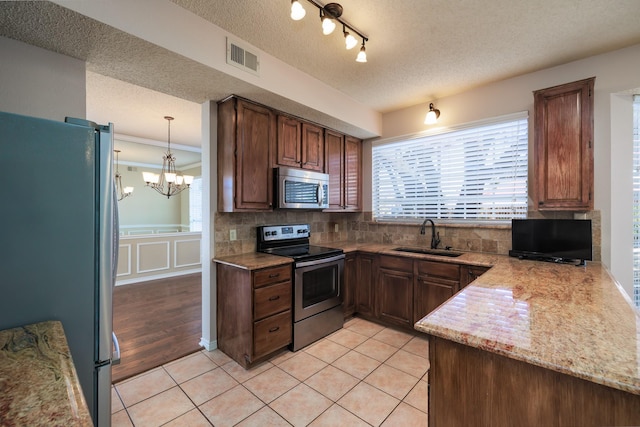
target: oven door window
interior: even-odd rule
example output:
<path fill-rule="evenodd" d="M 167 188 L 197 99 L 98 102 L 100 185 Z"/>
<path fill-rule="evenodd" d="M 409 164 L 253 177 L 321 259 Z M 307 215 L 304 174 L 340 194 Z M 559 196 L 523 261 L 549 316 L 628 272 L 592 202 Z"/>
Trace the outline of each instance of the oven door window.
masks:
<path fill-rule="evenodd" d="M 340 293 L 339 272 L 339 267 L 336 263 L 328 266 L 317 268 L 303 272 L 302 301 L 302 308 L 306 308 L 327 300 L 338 297 Z"/>

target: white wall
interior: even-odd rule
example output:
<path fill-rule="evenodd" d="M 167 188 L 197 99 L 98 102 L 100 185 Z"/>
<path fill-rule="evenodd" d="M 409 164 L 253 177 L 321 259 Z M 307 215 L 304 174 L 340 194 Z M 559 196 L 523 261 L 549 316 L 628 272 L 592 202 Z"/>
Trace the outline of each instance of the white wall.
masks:
<path fill-rule="evenodd" d="M 8 112 L 60 121 L 67 117 L 85 118 L 86 106 L 85 62 L 0 36 L 0 111 Z"/>
<path fill-rule="evenodd" d="M 525 110 L 529 111 L 530 123 L 530 148 L 533 142 L 533 91 L 590 77 L 596 75 L 594 113 L 595 209 L 602 212 L 602 262 L 609 267 L 628 293 L 632 296 L 632 287 L 630 258 L 626 252 L 630 249 L 627 235 L 631 233 L 630 215 L 626 212 L 629 208 L 630 194 L 632 184 L 628 177 L 630 173 L 620 174 L 618 164 L 627 164 L 631 154 L 631 142 L 612 131 L 612 120 L 616 127 L 630 125 L 631 120 L 620 120 L 611 113 L 620 109 L 620 102 L 612 101 L 612 94 L 627 93 L 640 86 L 640 44 L 627 48 L 610 52 L 560 66 L 547 69 L 488 85 L 453 96 L 433 101 L 441 113 L 437 126 L 445 127 Z M 429 103 L 384 114 L 382 139 L 421 132 L 430 128 L 423 123 Z M 371 172 L 370 159 L 365 159 L 364 194 L 371 194 Z M 365 200 L 365 210 L 371 210 L 371 201 L 368 196 Z M 370 140 L 364 151 L 370 155 Z"/>

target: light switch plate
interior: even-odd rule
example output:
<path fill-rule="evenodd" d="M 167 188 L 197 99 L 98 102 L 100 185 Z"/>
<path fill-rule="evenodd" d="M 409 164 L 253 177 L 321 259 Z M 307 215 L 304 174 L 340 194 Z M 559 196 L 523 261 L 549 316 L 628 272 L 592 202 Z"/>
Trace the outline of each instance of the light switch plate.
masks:
<path fill-rule="evenodd" d="M 230 240 L 233 241 L 237 240 L 237 233 L 236 229 L 231 229 L 230 232 Z"/>

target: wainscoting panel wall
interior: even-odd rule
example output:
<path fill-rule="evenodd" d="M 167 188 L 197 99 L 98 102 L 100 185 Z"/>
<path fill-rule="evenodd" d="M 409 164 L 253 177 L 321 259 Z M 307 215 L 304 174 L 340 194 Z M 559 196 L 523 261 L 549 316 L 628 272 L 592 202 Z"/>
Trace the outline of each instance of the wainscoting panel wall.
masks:
<path fill-rule="evenodd" d="M 201 243 L 201 232 L 182 232 L 178 233 L 171 233 L 140 236 L 120 236 L 118 269 L 116 286 L 145 281 L 171 277 L 179 275 L 196 273 L 201 271 L 200 247 Z"/>

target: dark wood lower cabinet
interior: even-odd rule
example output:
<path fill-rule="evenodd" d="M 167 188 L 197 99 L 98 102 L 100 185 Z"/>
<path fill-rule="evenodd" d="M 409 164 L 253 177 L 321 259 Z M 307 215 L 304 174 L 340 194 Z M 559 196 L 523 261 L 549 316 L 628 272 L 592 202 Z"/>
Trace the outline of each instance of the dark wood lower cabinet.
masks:
<path fill-rule="evenodd" d="M 356 312 L 365 316 L 374 316 L 374 283 L 375 275 L 374 271 L 377 270 L 376 256 L 372 254 L 362 253 L 357 253 L 357 273 L 355 291 L 355 310 Z"/>
<path fill-rule="evenodd" d="M 524 426 L 569 426 L 640 425 L 640 395 L 635 395 L 588 381 L 433 336 L 429 336 L 429 348 L 430 370 L 428 378 L 429 386 L 429 405 L 428 410 L 430 426 Z"/>
<path fill-rule="evenodd" d="M 357 282 L 357 257 L 355 253 L 350 253 L 345 256 L 343 289 L 342 290 L 344 315 L 345 319 L 353 315 L 355 311 L 356 302 L 355 293 Z"/>
<path fill-rule="evenodd" d="M 380 320 L 396 325 L 409 328 L 413 328 L 413 260 L 409 258 L 393 257 L 384 255 L 380 257 L 380 267 L 378 271 L 376 294 L 376 317 Z"/>

